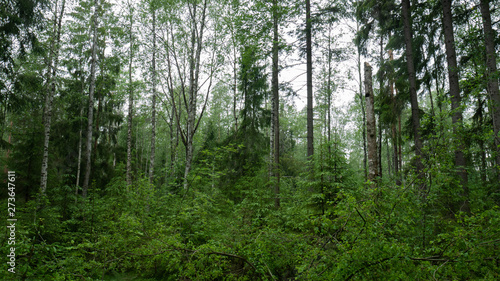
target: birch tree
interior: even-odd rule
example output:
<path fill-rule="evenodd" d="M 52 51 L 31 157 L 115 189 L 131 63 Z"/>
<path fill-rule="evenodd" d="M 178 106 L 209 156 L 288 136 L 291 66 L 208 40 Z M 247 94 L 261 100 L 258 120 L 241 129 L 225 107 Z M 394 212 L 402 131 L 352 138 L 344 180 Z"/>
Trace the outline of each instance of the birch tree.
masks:
<path fill-rule="evenodd" d="M 213 34 L 209 43 L 205 34 L 207 27 L 215 27 L 208 14 L 211 2 L 207 0 L 201 2 L 188 0 L 174 7 L 169 7 L 170 18 L 167 24 L 167 35 L 162 39 L 166 49 L 168 78 L 167 82 L 170 101 L 172 105 L 177 125 L 180 132 L 181 139 L 185 147 L 185 162 L 183 187 L 186 192 L 189 187 L 189 176 L 191 171 L 194 152 L 194 137 L 197 131 L 205 111 L 212 86 L 213 77 L 218 63 L 216 59 L 217 37 L 215 28 L 210 30 Z M 178 26 L 179 21 L 184 18 L 188 23 L 188 28 Z M 203 103 L 198 114 L 198 103 L 200 99 Z M 180 91 L 179 101 L 175 97 L 176 91 Z M 182 120 L 182 111 L 186 112 L 186 119 Z M 202 52 L 206 55 L 202 58 Z M 203 100 L 199 98 L 204 95 Z"/>
<path fill-rule="evenodd" d="M 129 69 L 128 82 L 129 91 L 128 100 L 128 105 L 127 128 L 127 152 L 126 175 L 126 179 L 128 187 L 132 184 L 132 175 L 131 177 L 132 169 L 132 139 L 133 117 L 133 104 L 134 100 L 133 95 L 133 85 L 132 76 L 133 68 L 132 68 L 134 53 L 134 36 L 133 29 L 134 9 L 131 3 L 128 1 L 129 17 L 129 60 L 128 71 Z"/>
<path fill-rule="evenodd" d="M 52 116 L 52 103 L 56 88 L 57 69 L 59 60 L 59 54 L 61 33 L 62 17 L 64 16 L 65 4 L 65 0 L 62 0 L 61 7 L 58 7 L 59 2 L 57 0 L 53 5 L 53 12 L 52 33 L 50 41 L 48 64 L 47 67 L 46 93 L 44 111 L 44 140 L 41 173 L 41 178 L 40 189 L 43 195 L 45 194 L 47 186 L 48 161 L 49 153 L 49 146 L 51 126 Z"/>
<path fill-rule="evenodd" d="M 94 96 L 96 80 L 97 51 L 98 23 L 98 17 L 99 5 L 96 0 L 94 0 L 94 13 L 92 19 L 92 27 L 93 31 L 91 55 L 91 62 L 90 83 L 88 104 L 87 127 L 86 150 L 86 164 L 85 175 L 83 184 L 82 189 L 82 196 L 85 198 L 87 195 L 90 178 L 91 169 L 92 149 L 93 118 L 94 102 Z"/>
<path fill-rule="evenodd" d="M 152 35 L 153 39 L 152 54 L 152 82 L 151 80 L 152 85 L 151 110 L 152 110 L 151 115 L 151 150 L 150 157 L 149 178 L 149 182 L 153 184 L 154 176 L 155 152 L 156 127 L 156 81 L 157 77 L 156 62 L 156 6 L 154 1 L 152 1 Z"/>

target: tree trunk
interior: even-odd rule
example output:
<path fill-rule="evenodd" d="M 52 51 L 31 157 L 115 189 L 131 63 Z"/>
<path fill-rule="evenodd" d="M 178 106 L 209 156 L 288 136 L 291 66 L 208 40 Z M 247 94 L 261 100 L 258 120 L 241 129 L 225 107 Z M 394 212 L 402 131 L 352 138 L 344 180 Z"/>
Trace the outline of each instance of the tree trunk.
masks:
<path fill-rule="evenodd" d="M 95 11 L 93 17 L 93 39 L 92 48 L 91 69 L 90 86 L 89 91 L 88 114 L 87 134 L 86 145 L 86 169 L 82 191 L 82 197 L 86 198 L 90 179 L 91 169 L 92 144 L 93 122 L 94 93 L 95 89 L 96 71 L 97 58 L 96 57 L 97 52 L 98 20 L 97 21 L 98 9 L 98 4 L 94 1 Z"/>
<path fill-rule="evenodd" d="M 152 111 L 151 124 L 152 127 L 151 140 L 150 167 L 149 168 L 149 182 L 152 183 L 154 182 L 154 174 L 155 152 L 155 148 L 156 126 L 156 11 L 154 7 L 153 10 L 152 26 L 153 40 L 152 63 L 152 103 L 151 107 Z"/>
<path fill-rule="evenodd" d="M 306 54 L 307 82 L 307 154 L 308 160 L 312 160 L 312 157 L 314 153 L 314 142 L 313 115 L 313 94 L 312 71 L 312 28 L 311 17 L 310 0 L 306 0 L 306 26 L 305 30 L 306 34 Z"/>
<path fill-rule="evenodd" d="M 332 29 L 331 28 L 331 24 L 329 25 L 328 34 L 328 70 L 327 91 L 327 102 L 328 106 L 327 111 L 327 138 L 329 143 L 328 147 L 329 157 L 331 157 L 331 148 L 330 144 L 331 138 L 331 109 L 332 87 L 332 50 L 331 33 Z"/>
<path fill-rule="evenodd" d="M 274 109 L 274 105 L 275 103 L 274 98 L 275 98 L 273 93 L 271 96 L 271 117 L 269 139 L 270 145 L 269 158 L 268 175 L 268 179 L 271 180 L 273 176 L 274 166 L 275 161 L 274 160 L 274 138 L 275 124 L 274 119 L 275 121 L 274 114 L 275 114 Z"/>
<path fill-rule="evenodd" d="M 94 159 L 95 159 L 97 151 L 97 145 L 100 132 L 100 114 L 102 110 L 102 92 L 100 91 L 96 91 L 95 95 L 98 102 L 96 115 L 95 118 L 96 121 L 95 124 L 96 131 L 94 137 L 94 142 L 93 153 Z M 101 75 L 101 79 L 103 78 Z"/>
<path fill-rule="evenodd" d="M 53 26 L 53 33 L 50 46 L 47 74 L 47 91 L 45 99 L 44 112 L 44 137 L 43 152 L 41 170 L 41 178 L 40 189 L 42 194 L 46 193 L 48 170 L 48 158 L 52 113 L 52 106 L 53 96 L 55 92 L 56 85 L 55 84 L 55 80 L 57 73 L 59 50 L 60 46 L 61 24 L 62 18 L 64 14 L 65 4 L 65 0 L 63 0 L 59 17 L 57 14 L 57 0 L 55 3 Z"/>
<path fill-rule="evenodd" d="M 452 18 L 451 5 L 452 0 L 442 0 L 443 12 L 443 23 L 448 70 L 448 74 L 450 90 L 451 100 L 452 118 L 454 138 L 456 138 L 459 144 L 454 153 L 455 165 L 463 190 L 462 198 L 464 201 L 461 210 L 470 211 L 469 207 L 467 182 L 468 180 L 466 168 L 466 162 L 463 151 L 463 140 L 461 136 L 462 120 L 461 100 L 458 76 L 458 68 L 456 58 L 455 44 L 454 39 Z"/>
<path fill-rule="evenodd" d="M 495 41 L 495 34 L 492 28 L 489 4 L 489 0 L 481 0 L 480 2 L 483 25 L 485 39 L 486 53 L 486 63 L 488 70 L 487 74 L 488 80 L 488 90 L 489 96 L 492 106 L 492 112 L 493 126 L 495 138 L 494 141 L 496 149 L 496 162 L 497 166 L 500 166 L 500 96 L 498 79 L 496 62 Z M 498 178 L 500 181 L 500 170 L 497 168 Z"/>
<path fill-rule="evenodd" d="M 235 122 L 234 129 L 235 133 L 238 129 L 238 124 L 237 103 L 237 88 L 238 84 L 237 77 L 237 62 L 238 58 L 237 57 L 236 44 L 235 35 L 232 33 L 231 35 L 233 39 L 233 83 L 232 88 L 233 86 L 233 115 Z"/>
<path fill-rule="evenodd" d="M 480 172 L 482 184 L 486 184 L 487 177 L 486 176 L 486 152 L 483 138 L 479 138 L 478 142 L 480 150 L 480 155 L 481 161 L 480 168 Z M 483 108 L 484 104 L 480 96 L 477 97 L 478 107 L 478 123 L 479 121 L 478 127 L 480 128 L 484 128 Z"/>
<path fill-rule="evenodd" d="M 364 81 L 365 87 L 366 113 L 367 142 L 368 162 L 368 180 L 372 181 L 376 181 L 378 174 L 379 169 L 378 168 L 377 144 L 376 125 L 374 107 L 374 99 L 372 85 L 372 69 L 370 65 L 365 61 L 365 77 Z"/>
<path fill-rule="evenodd" d="M 201 54 L 203 42 L 203 34 L 205 25 L 207 5 L 207 1 L 204 1 L 203 4 L 201 17 L 198 21 L 196 17 L 197 11 L 197 5 L 195 2 L 190 12 L 193 28 L 192 26 L 189 66 L 189 88 L 187 110 L 187 127 L 185 139 L 186 153 L 186 162 L 184 176 L 184 188 L 187 192 L 189 185 L 188 178 L 191 168 L 193 156 L 193 139 L 199 123 L 196 123 L 196 116 L 199 76 L 201 61 Z M 203 109 L 199 117 L 201 119 L 203 113 Z M 210 80 L 209 89 L 212 82 Z"/>
<path fill-rule="evenodd" d="M 361 51 L 359 47 L 358 46 L 357 53 L 357 66 L 358 70 L 359 88 L 359 98 L 361 107 L 362 115 L 362 127 L 363 149 L 363 165 L 364 177 L 365 181 L 368 180 L 367 159 L 368 159 L 367 154 L 366 128 L 366 113 L 364 104 L 362 82 L 361 56 Z M 359 24 L 357 21 L 357 32 L 359 32 Z"/>
<path fill-rule="evenodd" d="M 127 133 L 127 153 L 126 176 L 127 186 L 131 187 L 132 181 L 132 139 L 133 117 L 133 93 L 132 74 L 133 68 L 132 70 L 133 54 L 133 16 L 134 18 L 133 12 L 131 7 L 129 12 L 131 12 L 130 16 L 129 37 L 129 41 L 130 45 L 129 50 L 129 86 L 128 109 L 127 124 L 128 128 Z"/>
<path fill-rule="evenodd" d="M 380 40 L 379 45 L 380 49 L 379 54 L 380 68 L 378 74 L 379 72 L 379 97 L 383 97 L 385 95 L 384 82 L 383 84 L 384 78 L 384 59 L 383 55 L 384 45 L 383 35 L 380 35 Z M 382 132 L 383 134 L 382 127 L 381 116 L 382 112 L 380 111 L 378 115 L 378 148 L 377 146 L 378 152 L 378 165 L 379 171 L 378 175 L 381 179 L 383 175 L 382 158 Z M 389 162 L 388 165 L 389 167 Z"/>
<path fill-rule="evenodd" d="M 402 15 L 404 26 L 404 35 L 406 48 L 405 53 L 406 53 L 407 67 L 409 78 L 411 110 L 412 114 L 412 125 L 414 133 L 415 156 L 415 164 L 416 172 L 420 181 L 418 184 L 423 191 L 425 188 L 422 160 L 422 144 L 420 132 L 420 122 L 418 102 L 418 98 L 416 88 L 416 76 L 413 58 L 413 48 L 411 24 L 410 1 L 408 0 L 402 0 Z"/>
<path fill-rule="evenodd" d="M 280 190 L 279 153 L 279 84 L 278 76 L 279 74 L 279 62 L 278 58 L 279 52 L 278 39 L 279 41 L 278 32 L 278 4 L 277 0 L 273 0 L 273 8 L 272 12 L 273 24 L 273 33 L 272 56 L 272 85 L 273 103 L 272 108 L 274 120 L 272 121 L 274 124 L 274 160 L 274 171 L 275 183 L 274 187 L 275 199 L 275 208 L 280 208 L 280 200 L 279 196 Z"/>
<path fill-rule="evenodd" d="M 398 162 L 399 162 L 398 166 L 400 171 L 404 170 L 403 169 L 402 150 L 402 142 L 401 137 L 402 133 L 401 122 L 401 114 L 399 114 L 398 117 L 398 132 L 397 136 L 398 140 Z M 401 182 L 402 177 L 400 174 L 397 179 Z"/>
<path fill-rule="evenodd" d="M 81 168 L 82 150 L 82 133 L 83 129 L 82 128 L 82 124 L 80 124 L 79 136 L 78 149 L 77 171 L 76 180 L 75 192 L 75 196 L 78 196 L 79 187 L 80 183 Z M 83 113 L 83 109 L 80 114 L 81 118 L 83 114 Z M 77 197 L 75 197 L 75 204 L 77 200 Z"/>
<path fill-rule="evenodd" d="M 393 152 L 394 174 L 394 175 L 396 179 L 396 183 L 397 185 L 401 185 L 401 181 L 399 179 L 399 172 L 398 147 L 398 136 L 396 128 L 397 118 L 398 115 L 396 107 L 396 100 L 394 90 L 394 83 L 392 79 L 391 78 L 390 85 L 390 95 L 392 104 L 391 108 L 394 114 L 395 114 L 391 125 L 392 140 Z M 393 59 L 393 54 L 392 50 L 389 50 L 389 60 L 392 61 Z"/>

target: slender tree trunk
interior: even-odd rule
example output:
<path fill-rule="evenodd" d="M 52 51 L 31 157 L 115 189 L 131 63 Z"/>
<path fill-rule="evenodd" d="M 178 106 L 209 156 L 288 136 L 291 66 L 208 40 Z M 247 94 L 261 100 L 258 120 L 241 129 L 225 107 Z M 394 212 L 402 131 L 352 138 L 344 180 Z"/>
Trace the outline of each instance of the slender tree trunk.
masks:
<path fill-rule="evenodd" d="M 382 178 L 383 174 L 382 164 L 382 133 L 383 133 L 381 121 L 381 117 L 382 116 L 378 115 L 378 133 L 377 150 L 377 154 L 378 160 L 377 158 L 378 172 L 378 177 Z"/>
<path fill-rule="evenodd" d="M 332 87 L 332 54 L 331 43 L 332 45 L 331 38 L 331 24 L 329 25 L 328 36 L 328 70 L 327 91 L 327 96 L 328 94 L 327 101 L 328 105 L 327 114 L 328 114 L 327 121 L 327 135 L 329 144 L 328 147 L 329 157 L 331 157 L 331 149 L 330 145 L 331 137 L 331 109 Z"/>
<path fill-rule="evenodd" d="M 364 177 L 365 181 L 368 180 L 368 160 L 367 151 L 366 128 L 366 113 L 364 104 L 365 104 L 364 100 L 362 84 L 362 80 L 361 57 L 361 51 L 359 47 L 358 46 L 357 53 L 357 64 L 359 84 L 359 98 L 361 107 L 362 115 L 362 127 L 363 149 L 363 163 Z M 356 30 L 359 32 L 359 23 L 357 22 Z"/>
<path fill-rule="evenodd" d="M 391 177 L 392 170 L 391 163 L 391 151 L 389 145 L 388 137 L 386 135 L 385 140 L 386 149 L 387 161 L 387 168 L 388 176 Z"/>
<path fill-rule="evenodd" d="M 391 107 L 394 114 L 395 114 L 391 125 L 392 140 L 393 152 L 394 174 L 396 179 L 396 183 L 397 185 L 401 185 L 401 181 L 399 179 L 399 172 L 400 166 L 399 168 L 398 149 L 398 136 L 396 128 L 396 126 L 399 114 L 396 107 L 396 101 L 394 89 L 394 82 L 391 77 L 390 86 L 390 94 L 392 105 Z M 393 59 L 393 54 L 392 50 L 389 50 L 389 60 L 392 61 Z"/>
<path fill-rule="evenodd" d="M 79 132 L 78 152 L 77 168 L 76 185 L 76 190 L 75 194 L 77 195 L 78 193 L 78 189 L 80 182 L 81 163 L 82 149 L 82 129 L 80 129 Z"/>
<path fill-rule="evenodd" d="M 153 38 L 152 64 L 152 103 L 151 107 L 152 111 L 151 122 L 152 129 L 151 136 L 151 150 L 150 157 L 149 178 L 149 182 L 152 183 L 154 182 L 154 174 L 155 152 L 156 125 L 156 65 L 156 10 L 154 7 L 153 12 L 152 26 Z"/>
<path fill-rule="evenodd" d="M 398 163 L 399 169 L 401 172 L 403 169 L 402 150 L 402 142 L 401 137 L 402 133 L 401 122 L 401 114 L 399 114 L 398 117 L 398 132 L 397 136 L 398 140 L 398 157 L 399 165 Z M 401 183 L 401 175 L 400 176 L 399 174 L 398 179 Z"/>
<path fill-rule="evenodd" d="M 486 174 L 486 153 L 485 149 L 484 140 L 481 138 L 479 138 L 478 142 L 480 150 L 481 163 L 480 170 L 481 180 L 483 184 L 486 184 L 486 179 L 487 181 Z M 483 107 L 484 106 L 483 101 L 482 101 L 480 96 L 477 97 L 478 107 L 478 115 L 479 128 L 484 128 Z"/>
<path fill-rule="evenodd" d="M 496 61 L 495 41 L 496 37 L 492 27 L 489 3 L 489 0 L 481 0 L 480 2 L 483 25 L 485 39 L 486 53 L 486 62 L 488 70 L 487 74 L 488 80 L 488 90 L 489 96 L 492 106 L 492 110 L 493 128 L 495 137 L 494 141 L 496 149 L 496 162 L 497 166 L 500 166 L 500 95 L 498 79 L 498 75 Z M 496 170 L 500 181 L 500 168 Z"/>
<path fill-rule="evenodd" d="M 274 98 L 274 94 L 272 94 L 271 97 L 271 119 L 269 132 L 269 140 L 270 146 L 269 157 L 268 176 L 269 180 L 271 180 L 273 176 L 273 169 L 275 161 L 274 158 L 274 138 L 275 124 L 274 119 L 275 121 L 274 113 L 275 115 L 274 109 L 274 105 L 275 103 Z"/>
<path fill-rule="evenodd" d="M 407 67 L 409 77 L 410 91 L 410 97 L 412 116 L 412 125 L 414 133 L 415 157 L 416 155 L 415 164 L 416 172 L 420 181 L 419 186 L 423 191 L 425 188 L 422 159 L 422 145 L 420 129 L 420 120 L 418 102 L 418 98 L 416 88 L 416 76 L 413 58 L 413 46 L 412 37 L 410 5 L 410 0 L 402 0 L 402 15 L 404 26 L 404 35 L 406 48 L 405 53 L 406 53 Z"/>
<path fill-rule="evenodd" d="M 273 124 L 274 122 L 274 160 L 274 167 L 275 184 L 274 188 L 275 198 L 275 208 L 280 208 L 280 191 L 279 152 L 279 107 L 279 82 L 278 78 L 279 72 L 279 52 L 278 39 L 279 41 L 278 32 L 278 0 L 273 0 L 273 9 L 272 13 L 273 21 L 273 33 L 272 56 L 272 86 L 273 102 L 272 109 L 274 117 Z"/>
<path fill-rule="evenodd" d="M 236 44 L 236 40 L 234 40 L 235 35 L 231 33 L 233 40 L 233 86 L 232 84 L 233 90 L 233 115 L 235 122 L 235 127 L 234 125 L 235 133 L 238 129 L 238 124 L 237 103 L 237 55 Z"/>
<path fill-rule="evenodd" d="M 189 93 L 187 109 L 187 122 L 186 139 L 185 143 L 186 147 L 186 162 L 184 176 L 184 188 L 187 192 L 189 185 L 188 178 L 191 168 L 193 156 L 193 139 L 197 128 L 196 117 L 197 101 L 199 78 L 201 59 L 201 53 L 203 45 L 203 34 L 205 25 L 207 5 L 207 1 L 204 1 L 203 3 L 201 19 L 197 20 L 197 5 L 199 4 L 194 3 L 190 11 L 192 23 L 191 43 L 190 50 L 189 75 Z M 203 114 L 203 110 L 199 117 L 200 119 Z"/>
<path fill-rule="evenodd" d="M 75 203 L 76 203 L 78 198 L 78 194 L 80 182 L 81 169 L 82 149 L 82 133 L 83 129 L 82 128 L 82 124 L 80 124 L 79 136 L 78 149 L 77 171 L 76 179 L 75 194 Z M 82 118 L 83 114 L 83 110 L 81 110 L 80 115 Z"/>
<path fill-rule="evenodd" d="M 178 135 L 176 137 L 174 134 L 174 116 L 173 111 L 169 118 L 170 140 L 170 174 L 169 176 L 167 171 L 167 177 L 173 178 L 175 174 L 175 165 L 176 157 L 175 157 L 177 149 L 176 140 L 178 143 Z M 176 130 L 179 126 L 175 126 Z M 177 134 L 178 134 L 178 130 L 177 129 Z"/>
<path fill-rule="evenodd" d="M 126 176 L 127 186 L 131 187 L 132 181 L 132 139 L 133 117 L 133 85 L 132 76 L 133 68 L 132 70 L 133 56 L 133 43 L 134 45 L 133 38 L 133 17 L 134 17 L 132 8 L 130 6 L 130 13 L 129 40 L 130 44 L 129 55 L 129 88 L 128 107 L 127 126 L 128 124 L 127 137 L 127 153 Z"/>
<path fill-rule="evenodd" d="M 91 71 L 90 84 L 89 93 L 88 116 L 87 132 L 86 147 L 86 169 L 82 191 L 82 196 L 85 198 L 87 195 L 90 178 L 91 170 L 92 146 L 93 120 L 94 94 L 95 90 L 96 74 L 96 68 L 97 60 L 96 56 L 97 52 L 97 36 L 98 22 L 97 18 L 98 12 L 99 7 L 95 0 L 94 3 L 95 11 L 93 17 L 93 39 L 92 48 Z"/>
<path fill-rule="evenodd" d="M 197 91 L 197 84 L 195 80 L 196 63 L 195 58 L 196 36 L 196 32 L 195 27 L 193 27 L 191 37 L 190 60 L 190 64 L 189 69 L 190 73 L 189 80 L 189 96 L 187 112 L 188 117 L 187 120 L 186 145 L 186 160 L 184 176 L 184 189 L 187 190 L 188 188 L 188 176 L 190 172 L 193 154 L 193 139 L 192 139 L 194 128 L 196 109 L 196 101 L 195 94 Z M 196 19 L 197 5 L 194 3 L 192 13 L 192 24 L 197 26 Z"/>
<path fill-rule="evenodd" d="M 365 85 L 366 112 L 367 122 L 366 120 L 367 136 L 368 160 L 368 180 L 373 181 L 377 180 L 379 168 L 378 167 L 377 144 L 376 125 L 374 107 L 374 99 L 372 85 L 372 69 L 370 65 L 365 61 L 365 77 L 364 81 Z"/>
<path fill-rule="evenodd" d="M 58 9 L 56 0 L 55 4 L 53 26 L 53 33 L 50 46 L 47 73 L 47 91 L 45 99 L 44 114 L 44 137 L 43 152 L 41 170 L 41 178 L 40 189 L 42 194 L 46 193 L 48 170 L 48 159 L 50 135 L 51 128 L 52 110 L 53 95 L 55 94 L 55 87 L 56 89 L 55 81 L 57 74 L 61 28 L 61 23 L 65 7 L 65 0 L 63 0 L 59 16 L 57 15 Z"/>
<path fill-rule="evenodd" d="M 96 115 L 95 120 L 96 120 L 95 124 L 96 132 L 95 130 L 94 141 L 94 146 L 93 151 L 94 159 L 95 159 L 97 151 L 97 147 L 100 131 L 100 114 L 102 110 L 102 95 L 101 91 L 96 91 L 96 93 L 95 94 L 98 102 Z M 101 78 L 102 80 L 102 75 Z"/>
<path fill-rule="evenodd" d="M 468 194 L 469 193 L 467 184 L 468 178 L 466 168 L 466 162 L 463 151 L 464 150 L 463 141 L 461 136 L 462 120 L 461 100 L 458 76 L 458 68 L 456 59 L 455 44 L 454 39 L 452 18 L 451 5 L 452 0 L 442 0 L 443 12 L 443 23 L 448 69 L 448 73 L 450 89 L 453 130 L 454 136 L 459 143 L 458 147 L 455 150 L 455 165 L 457 170 L 457 174 L 460 178 L 461 183 L 463 190 L 463 206 L 459 209 L 466 211 L 470 211 L 469 207 Z"/>
<path fill-rule="evenodd" d="M 306 0 L 306 26 L 305 30 L 306 34 L 306 46 L 307 82 L 307 154 L 308 160 L 312 160 L 312 157 L 314 153 L 314 142 L 313 111 L 313 94 L 312 71 L 312 30 L 311 15 L 310 0 Z"/>
<path fill-rule="evenodd" d="M 379 45 L 380 49 L 379 54 L 380 68 L 378 74 L 379 72 L 379 97 L 381 97 L 385 96 L 384 81 L 384 56 L 383 58 L 384 44 L 383 35 L 380 35 L 380 40 Z M 378 152 L 378 165 L 379 171 L 378 175 L 381 179 L 383 175 L 382 154 L 382 133 L 381 110 L 378 116 Z"/>

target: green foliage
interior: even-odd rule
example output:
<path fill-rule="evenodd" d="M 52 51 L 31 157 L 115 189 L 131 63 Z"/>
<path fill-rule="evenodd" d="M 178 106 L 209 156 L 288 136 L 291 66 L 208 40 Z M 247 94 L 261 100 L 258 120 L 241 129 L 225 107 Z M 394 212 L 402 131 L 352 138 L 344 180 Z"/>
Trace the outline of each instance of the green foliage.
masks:
<path fill-rule="evenodd" d="M 413 5 L 414 53 L 419 91 L 424 173 L 421 178 L 414 174 L 414 149 L 408 141 L 414 136 L 407 107 L 409 95 L 399 9 L 396 1 L 357 1 L 354 6 L 341 2 L 313 5 L 313 28 L 316 33 L 315 88 L 315 155 L 308 163 L 304 138 L 306 113 L 293 105 L 291 84 L 283 81 L 280 86 L 280 194 L 273 193 L 277 177 L 270 177 L 268 74 L 272 24 L 271 15 L 277 11 L 280 27 L 302 16 L 302 4 L 279 1 L 277 6 L 267 1 L 209 1 L 205 11 L 200 2 L 180 1 L 129 3 L 125 10 L 138 9 L 143 21 L 134 21 L 132 29 L 136 35 L 132 65 L 133 85 L 128 83 L 128 20 L 120 23 L 111 4 L 99 0 L 98 61 L 96 84 L 91 184 L 86 199 L 78 195 L 77 170 L 83 178 L 82 144 L 86 137 L 89 68 L 92 42 L 91 22 L 95 2 L 84 0 L 74 4 L 63 20 L 59 65 L 56 73 L 49 152 L 48 187 L 45 195 L 38 192 L 43 140 L 43 107 L 45 102 L 48 52 L 24 52 L 39 39 L 42 47 L 50 45 L 50 29 L 35 29 L 50 22 L 51 14 L 42 12 L 43 1 L 15 0 L 0 9 L 0 182 L 6 178 L 4 170 L 16 170 L 16 274 L 9 273 L 5 262 L 0 265 L 0 280 L 499 280 L 500 228 L 500 197 L 492 120 L 493 107 L 486 87 L 482 25 L 478 9 L 459 3 L 454 7 L 464 113 L 463 127 L 452 130 L 449 92 L 444 88 L 446 71 L 437 18 L 442 14 L 439 0 Z M 344 35 L 326 35 L 344 12 L 354 8 L 361 26 L 355 40 L 358 51 L 368 55 L 375 35 L 384 43 L 380 51 L 395 50 L 395 60 L 381 59 L 378 78 L 382 89 L 375 89 L 384 175 L 375 182 L 364 182 L 362 164 L 362 92 L 357 98 L 360 103 L 346 110 L 334 108 L 335 93 L 349 89 L 338 61 L 348 58 Z M 151 129 L 149 79 L 150 51 L 150 14 L 153 8 L 157 13 L 158 99 L 159 103 L 154 181 L 148 178 Z M 134 97 L 132 124 L 132 184 L 125 181 L 126 141 L 128 133 L 124 118 L 125 96 L 132 85 Z M 203 133 L 193 136 L 194 158 L 188 178 L 189 188 L 183 189 L 186 135 L 191 128 Z M 456 172 L 453 151 L 462 147 L 468 164 L 467 196 Z M 199 75 L 195 120 L 188 127 L 189 79 Z M 294 59 L 286 36 L 280 35 L 280 69 L 286 69 Z M 402 145 L 400 174 L 390 173 L 395 144 Z M 9 231 L 1 231 L 0 242 L 8 246 Z M 204 38 L 198 20 L 206 13 Z M 397 93 L 389 96 L 389 81 L 394 81 Z M 0 206 L 8 204 L 5 193 L 0 194 Z M 1 247 L 0 255 L 6 257 L 10 247 Z M 7 208 L 0 208 L 0 217 L 7 218 Z M 281 208 L 275 208 L 275 196 L 280 196 Z M 460 210 L 468 200 L 471 212 Z M 195 17 L 199 28 L 193 27 L 189 17 Z M 204 59 L 196 66 L 196 55 Z M 191 37 L 201 36 L 191 45 Z M 322 29 L 321 21 L 330 24 Z"/>

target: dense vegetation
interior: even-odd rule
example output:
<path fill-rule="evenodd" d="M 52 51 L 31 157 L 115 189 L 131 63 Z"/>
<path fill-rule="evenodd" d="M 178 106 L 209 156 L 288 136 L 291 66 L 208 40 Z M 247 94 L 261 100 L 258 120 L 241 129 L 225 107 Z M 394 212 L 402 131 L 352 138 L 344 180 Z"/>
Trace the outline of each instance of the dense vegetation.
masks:
<path fill-rule="evenodd" d="M 9 227 L 15 217 L 15 229 L 7 227 L 1 232 L 1 280 L 500 280 L 500 104 L 498 64 L 500 1 L 338 0 L 323 1 L 257 0 L 153 0 L 129 1 L 85 0 L 4 0 L 0 6 L 0 147 L 1 217 Z"/>

